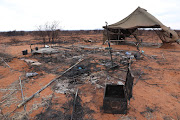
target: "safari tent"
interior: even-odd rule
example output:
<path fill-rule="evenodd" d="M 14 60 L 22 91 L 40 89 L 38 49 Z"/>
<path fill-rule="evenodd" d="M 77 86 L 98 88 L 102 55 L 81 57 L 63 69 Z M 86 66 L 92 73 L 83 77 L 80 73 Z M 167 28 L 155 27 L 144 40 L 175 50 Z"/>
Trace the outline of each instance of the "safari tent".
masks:
<path fill-rule="evenodd" d="M 159 37 L 162 41 L 163 43 L 178 42 L 179 42 L 179 37 L 177 33 L 173 30 L 172 30 L 168 27 L 167 27 L 159 21 L 159 20 L 149 13 L 144 9 L 140 7 L 137 8 L 137 9 L 128 16 L 120 21 L 110 25 L 104 26 L 102 27 L 104 28 L 106 32 L 104 32 L 104 38 L 103 43 L 108 39 L 110 39 L 110 41 L 116 40 L 117 41 L 123 41 L 128 37 L 131 35 L 138 41 L 136 42 L 140 42 L 140 39 L 138 39 L 138 35 L 134 32 L 138 30 L 138 28 L 157 28 L 161 29 L 156 31 L 156 32 Z"/>

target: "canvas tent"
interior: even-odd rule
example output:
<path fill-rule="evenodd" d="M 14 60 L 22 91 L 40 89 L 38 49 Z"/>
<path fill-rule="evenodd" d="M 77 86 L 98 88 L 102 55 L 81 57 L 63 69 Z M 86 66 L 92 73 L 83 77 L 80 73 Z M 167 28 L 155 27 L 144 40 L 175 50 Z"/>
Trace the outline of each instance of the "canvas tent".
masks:
<path fill-rule="evenodd" d="M 145 9 L 138 7 L 137 9 L 128 16 L 122 20 L 118 22 L 107 26 L 103 26 L 103 29 L 104 27 L 106 31 L 107 30 L 110 35 L 108 35 L 110 39 L 117 40 L 123 40 L 131 35 L 133 35 L 139 43 L 138 37 L 134 34 L 133 33 L 139 28 L 161 28 L 162 30 L 157 32 L 158 31 L 156 31 L 161 40 L 165 43 L 174 42 L 178 42 L 179 37 L 177 33 L 164 25 L 156 18 L 145 10 Z M 107 36 L 106 33 L 105 35 Z"/>

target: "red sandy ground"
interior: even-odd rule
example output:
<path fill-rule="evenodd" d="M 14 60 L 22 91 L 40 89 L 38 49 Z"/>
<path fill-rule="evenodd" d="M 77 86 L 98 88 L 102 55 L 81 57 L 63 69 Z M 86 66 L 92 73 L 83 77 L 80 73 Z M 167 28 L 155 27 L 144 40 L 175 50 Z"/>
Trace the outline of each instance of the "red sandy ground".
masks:
<path fill-rule="evenodd" d="M 141 79 L 148 79 L 146 80 L 138 80 L 137 84 L 133 88 L 133 97 L 130 102 L 127 115 L 113 114 L 107 114 L 103 113 L 102 109 L 103 101 L 104 89 L 100 88 L 96 88 L 95 85 L 87 84 L 81 85 L 77 88 L 79 88 L 79 96 L 82 101 L 82 105 L 84 105 L 95 111 L 91 116 L 85 115 L 84 119 L 108 120 L 112 120 L 127 119 L 125 120 L 133 119 L 142 120 L 146 119 L 163 120 L 180 119 L 180 100 L 179 102 L 180 94 L 180 45 L 175 43 L 171 45 L 165 45 L 159 48 L 142 47 L 146 55 L 156 55 L 158 59 L 153 59 L 145 57 L 143 60 L 135 61 L 132 65 L 132 69 L 136 70 L 137 69 L 144 71 L 145 75 L 142 75 Z M 10 41 L 9 38 L 2 37 L 0 42 L 1 50 L 6 53 L 10 54 L 15 57 L 12 61 L 8 63 L 11 69 L 4 65 L 0 67 L 0 76 L 2 76 L 0 79 L 0 89 L 6 89 L 10 88 L 15 83 L 19 83 L 19 76 L 21 76 L 22 82 L 28 79 L 24 77 L 24 73 L 31 71 L 31 70 L 26 63 L 18 58 L 22 57 L 21 52 L 22 50 L 27 49 L 30 51 L 29 45 L 27 43 L 17 44 L 16 46 L 6 44 Z M 51 86 L 50 86 L 47 88 L 34 98 L 26 104 L 26 110 L 29 119 L 35 119 L 36 115 L 44 111 L 44 109 L 41 104 L 44 102 L 43 99 L 49 99 L 53 93 L 54 96 L 52 101 L 58 102 L 58 106 L 54 105 L 53 108 L 59 110 L 64 111 L 60 106 L 72 99 L 63 94 L 53 92 Z M 2 116 L 8 114 L 14 110 L 18 104 L 22 102 L 20 87 L 21 86 L 17 86 L 13 89 L 18 89 L 16 92 L 11 94 L 11 90 L 0 91 L 0 113 Z M 49 74 L 42 71 L 41 70 L 42 76 L 37 76 L 32 78 L 27 82 L 23 82 L 23 91 L 26 99 L 33 94 L 57 76 L 54 74 Z M 92 44 L 97 46 L 102 47 L 101 41 L 103 36 L 100 34 L 90 35 L 78 35 L 82 39 L 86 39 L 99 40 L 99 43 L 86 43 L 80 40 L 81 44 Z M 132 51 L 137 49 L 133 46 L 123 45 L 113 45 L 113 50 L 127 50 Z M 21 119 L 21 115 L 25 114 L 22 106 L 9 116 L 16 119 Z M 17 37 L 22 41 L 35 41 L 32 36 L 24 36 L 22 37 Z M 63 36 L 65 40 L 69 40 L 72 38 L 68 36 Z M 10 93 L 10 98 L 5 99 L 4 97 Z M 135 82 L 138 78 L 138 76 L 135 76 Z M 68 65 L 63 67 L 68 68 Z M 152 109 L 148 111 L 147 108 Z M 0 116 L 3 120 L 5 118 Z M 164 58 L 163 58 L 162 54 L 163 52 Z M 90 102 L 93 100 L 94 102 Z M 11 102 L 8 104 L 6 103 Z"/>

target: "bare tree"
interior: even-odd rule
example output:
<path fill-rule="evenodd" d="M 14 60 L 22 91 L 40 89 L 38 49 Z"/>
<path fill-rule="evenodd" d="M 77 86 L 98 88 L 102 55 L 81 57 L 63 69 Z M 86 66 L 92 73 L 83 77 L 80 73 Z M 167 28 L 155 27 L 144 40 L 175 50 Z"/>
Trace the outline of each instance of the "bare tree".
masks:
<path fill-rule="evenodd" d="M 47 21 L 44 26 L 45 26 L 46 34 L 48 38 L 50 44 L 51 40 L 51 34 L 50 25 Z"/>
<path fill-rule="evenodd" d="M 55 21 L 51 22 L 53 23 L 48 23 L 48 22 L 45 24 L 46 30 L 47 33 L 46 33 L 48 37 L 49 41 L 50 42 L 54 43 L 54 41 L 58 38 L 59 32 L 60 29 L 58 29 L 59 27 L 59 22 Z"/>
<path fill-rule="evenodd" d="M 58 35 L 59 33 L 57 29 L 59 25 L 59 22 L 55 21 L 54 22 L 53 21 L 51 25 L 52 39 L 52 43 L 54 43 L 54 40 L 58 38 Z"/>
<path fill-rule="evenodd" d="M 50 44 L 50 42 L 54 43 L 57 38 L 58 38 L 60 29 L 58 29 L 59 27 L 59 22 L 55 21 L 54 21 L 51 23 L 47 22 L 43 25 L 39 25 L 37 28 L 39 33 L 38 34 L 43 40 L 44 46 L 46 42 L 46 39 L 48 39 Z"/>
<path fill-rule="evenodd" d="M 47 34 L 46 31 L 42 25 L 40 25 L 37 27 L 38 31 L 38 36 L 42 38 L 44 45 L 45 47 L 46 42 L 46 38 Z"/>

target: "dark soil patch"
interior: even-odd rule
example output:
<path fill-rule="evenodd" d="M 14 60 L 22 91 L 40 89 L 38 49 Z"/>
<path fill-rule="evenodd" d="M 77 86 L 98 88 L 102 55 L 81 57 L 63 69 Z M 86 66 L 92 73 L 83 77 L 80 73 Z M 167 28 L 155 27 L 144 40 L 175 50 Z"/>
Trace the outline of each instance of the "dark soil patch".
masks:
<path fill-rule="evenodd" d="M 74 99 L 72 99 L 67 102 L 60 107 L 64 109 L 64 112 L 57 110 L 53 109 L 52 106 L 55 105 L 57 106 L 59 104 L 55 101 L 52 102 L 52 99 L 50 100 L 45 101 L 48 102 L 48 105 L 43 106 L 48 109 L 45 110 L 45 112 L 41 112 L 40 114 L 36 115 L 36 120 L 47 120 L 51 119 L 56 120 L 70 120 L 72 115 L 72 111 L 73 107 Z M 78 96 L 77 96 L 74 110 L 73 115 L 73 120 L 84 120 L 84 115 L 86 114 L 90 114 L 94 113 L 94 111 L 89 109 L 90 108 L 84 107 L 81 105 L 81 98 Z M 74 97 L 74 95 L 70 95 L 73 97 Z"/>
<path fill-rule="evenodd" d="M 59 105 L 58 104 L 57 102 L 52 102 L 53 95 L 52 98 L 50 100 L 46 100 L 46 103 L 47 101 L 48 105 L 43 106 L 48 109 L 45 110 L 45 112 L 41 112 L 40 114 L 36 115 L 36 120 L 47 120 L 51 119 L 56 120 L 69 120 L 71 116 L 70 111 L 69 113 L 70 107 L 71 105 L 72 107 L 72 101 L 69 101 L 63 105 L 66 109 L 64 113 L 62 111 L 56 110 L 52 108 L 54 104 L 55 105 Z"/>
<path fill-rule="evenodd" d="M 63 112 L 52 109 L 51 108 L 50 106 L 47 110 L 46 108 L 46 111 L 43 113 L 38 114 L 36 117 L 37 120 L 47 120 L 51 119 L 56 120 L 68 120 L 70 117 L 70 115 L 65 115 Z"/>
<path fill-rule="evenodd" d="M 6 53 L 0 53 L 0 58 L 3 58 L 3 60 L 7 62 L 11 62 L 11 61 L 13 58 L 14 57 Z M 0 63 L 2 60 L 2 59 L 0 59 Z"/>

